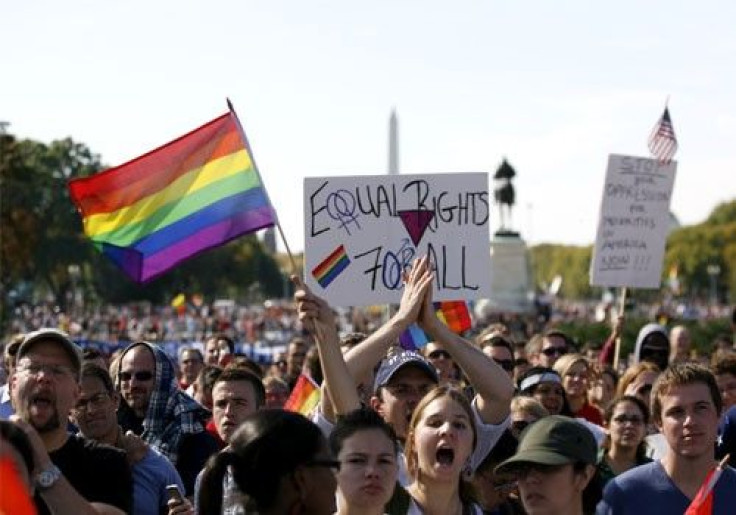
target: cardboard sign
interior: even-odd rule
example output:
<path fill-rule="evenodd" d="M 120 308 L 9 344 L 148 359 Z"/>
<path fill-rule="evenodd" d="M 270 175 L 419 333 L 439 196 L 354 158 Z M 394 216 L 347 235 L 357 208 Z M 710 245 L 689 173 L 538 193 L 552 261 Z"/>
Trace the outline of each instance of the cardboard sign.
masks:
<path fill-rule="evenodd" d="M 330 177 L 305 179 L 304 188 L 305 223 L 305 279 L 310 289 L 336 306 L 356 306 L 399 302 L 403 288 L 402 274 L 416 257 L 428 255 L 435 272 L 433 301 L 486 298 L 490 291 L 490 247 L 489 224 L 491 205 L 488 193 L 488 177 L 486 173 L 459 174 Z"/>
<path fill-rule="evenodd" d="M 664 164 L 652 159 L 611 154 L 609 158 L 596 240 L 590 272 L 591 285 L 645 288 L 659 288 L 661 283 L 662 265 L 666 239 L 670 224 L 669 209 L 676 171 L 676 162 Z"/>

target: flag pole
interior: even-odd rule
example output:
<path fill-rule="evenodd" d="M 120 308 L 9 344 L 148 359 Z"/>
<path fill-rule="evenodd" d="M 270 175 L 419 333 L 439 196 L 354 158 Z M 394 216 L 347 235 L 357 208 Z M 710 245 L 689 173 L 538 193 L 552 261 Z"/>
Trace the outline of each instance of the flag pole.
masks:
<path fill-rule="evenodd" d="M 257 175 L 261 184 L 263 185 L 264 193 L 267 199 L 275 220 L 277 229 L 284 244 L 291 266 L 292 274 L 299 275 L 299 271 L 279 220 L 278 214 L 271 201 L 268 192 L 268 188 L 266 188 L 255 159 L 254 153 L 241 123 L 238 117 L 234 107 L 230 99 L 226 98 L 227 104 L 230 111 L 234 118 L 242 139 L 247 148 L 251 158 L 255 172 Z"/>
<path fill-rule="evenodd" d="M 616 339 L 615 343 L 614 364 L 614 369 L 618 374 L 619 370 L 619 365 L 621 346 L 621 335 L 619 334 Z M 626 299 L 628 288 L 624 286 L 622 289 L 618 316 L 622 316 L 624 315 Z"/>

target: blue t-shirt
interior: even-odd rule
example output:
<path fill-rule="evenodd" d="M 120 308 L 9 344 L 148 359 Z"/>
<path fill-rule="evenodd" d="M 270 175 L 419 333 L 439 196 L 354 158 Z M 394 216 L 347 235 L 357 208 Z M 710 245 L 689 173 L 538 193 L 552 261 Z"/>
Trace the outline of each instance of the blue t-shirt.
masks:
<path fill-rule="evenodd" d="M 134 515 L 158 515 L 161 511 L 161 507 L 165 508 L 168 500 L 168 496 L 165 487 L 171 484 L 177 484 L 183 496 L 185 490 L 179 474 L 175 468 L 168 459 L 153 448 L 149 448 L 144 458 L 132 466 Z M 164 508 L 163 512 L 168 511 Z"/>
<path fill-rule="evenodd" d="M 630 470 L 609 481 L 604 490 L 603 498 L 597 507 L 596 515 L 638 515 L 644 513 L 648 515 L 662 515 L 683 514 L 692 501 L 672 482 L 659 460 Z M 723 472 L 714 488 L 713 515 L 730 515 L 736 512 L 736 471 L 728 466 Z"/>

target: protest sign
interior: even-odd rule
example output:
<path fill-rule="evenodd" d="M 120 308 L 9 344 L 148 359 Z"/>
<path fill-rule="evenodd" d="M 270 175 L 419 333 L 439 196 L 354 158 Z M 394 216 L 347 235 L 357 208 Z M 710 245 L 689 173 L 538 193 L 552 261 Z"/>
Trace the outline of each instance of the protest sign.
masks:
<path fill-rule="evenodd" d="M 402 273 L 416 257 L 427 255 L 435 268 L 434 301 L 485 298 L 490 294 L 490 255 L 488 177 L 486 173 L 458 174 L 330 177 L 304 179 L 305 225 L 305 281 L 311 289 L 334 305 L 353 306 L 399 302 L 402 290 Z"/>
<path fill-rule="evenodd" d="M 596 240 L 590 272 L 591 285 L 646 288 L 658 288 L 661 282 L 662 264 L 666 239 L 670 224 L 669 209 L 676 171 L 676 162 L 662 163 L 652 159 L 612 154 L 609 158 Z"/>

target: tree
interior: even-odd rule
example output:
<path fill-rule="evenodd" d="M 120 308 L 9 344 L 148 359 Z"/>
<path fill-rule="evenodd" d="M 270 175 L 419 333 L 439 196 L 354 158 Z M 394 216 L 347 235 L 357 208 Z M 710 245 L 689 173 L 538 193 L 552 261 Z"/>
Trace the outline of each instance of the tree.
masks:
<path fill-rule="evenodd" d="M 23 281 L 44 285 L 61 304 L 70 285 L 69 266 L 89 260 L 91 250 L 83 238 L 80 220 L 69 198 L 66 183 L 70 178 L 87 176 L 103 168 L 98 157 L 82 144 L 76 143 L 69 138 L 53 142 L 49 145 L 30 140 L 18 140 L 11 135 L 3 135 L 0 141 L 0 222 L 2 229 L 2 242 L 0 246 L 1 272 L 3 290 L 7 291 L 13 284 Z"/>

